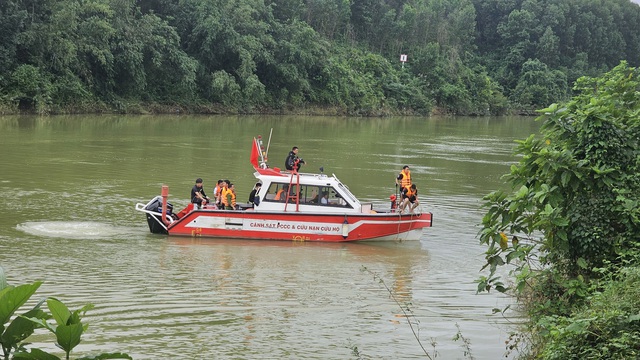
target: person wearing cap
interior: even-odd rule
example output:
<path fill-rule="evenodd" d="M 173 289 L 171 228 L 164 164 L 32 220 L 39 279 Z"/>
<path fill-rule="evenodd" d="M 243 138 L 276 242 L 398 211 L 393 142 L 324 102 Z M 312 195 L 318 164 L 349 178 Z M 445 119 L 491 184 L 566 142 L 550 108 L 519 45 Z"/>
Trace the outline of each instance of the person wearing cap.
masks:
<path fill-rule="evenodd" d="M 203 184 L 203 180 L 199 177 L 196 182 L 191 191 L 191 203 L 193 203 L 195 208 L 200 208 L 210 200 L 206 195 L 204 191 Z"/>
<path fill-rule="evenodd" d="M 255 205 L 259 205 L 260 201 L 260 197 L 255 195 L 260 191 L 262 184 L 259 182 L 257 182 L 254 187 L 252 191 L 250 193 L 248 201 L 252 206 Z"/>

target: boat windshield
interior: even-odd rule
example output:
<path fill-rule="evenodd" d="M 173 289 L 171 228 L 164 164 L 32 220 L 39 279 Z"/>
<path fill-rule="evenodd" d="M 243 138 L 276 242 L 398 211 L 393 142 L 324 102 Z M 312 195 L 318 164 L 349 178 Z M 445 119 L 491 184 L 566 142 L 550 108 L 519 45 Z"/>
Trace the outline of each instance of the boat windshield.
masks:
<path fill-rule="evenodd" d="M 350 191 L 347 186 L 343 185 L 342 183 L 338 183 L 339 188 L 348 196 L 352 203 L 357 201 L 355 197 Z"/>

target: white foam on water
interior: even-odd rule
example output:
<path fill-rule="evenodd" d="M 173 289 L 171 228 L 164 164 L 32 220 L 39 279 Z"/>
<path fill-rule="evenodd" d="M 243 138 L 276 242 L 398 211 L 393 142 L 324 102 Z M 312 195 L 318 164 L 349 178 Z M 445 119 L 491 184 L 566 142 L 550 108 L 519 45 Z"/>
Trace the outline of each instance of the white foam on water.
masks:
<path fill-rule="evenodd" d="M 73 239 L 102 239 L 131 235 L 131 229 L 124 227 L 119 227 L 107 223 L 88 221 L 41 221 L 39 222 L 27 222 L 17 225 L 16 229 L 31 235 L 49 237 Z"/>

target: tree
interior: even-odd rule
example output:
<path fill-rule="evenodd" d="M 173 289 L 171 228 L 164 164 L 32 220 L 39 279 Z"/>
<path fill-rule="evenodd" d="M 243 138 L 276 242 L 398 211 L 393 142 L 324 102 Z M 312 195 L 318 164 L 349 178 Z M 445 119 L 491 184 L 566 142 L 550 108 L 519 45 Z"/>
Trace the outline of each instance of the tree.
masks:
<path fill-rule="evenodd" d="M 529 337 L 528 346 L 531 358 L 552 359 L 572 359 L 635 358 L 640 350 L 637 282 L 640 275 L 640 117 L 640 70 L 623 63 L 599 78 L 580 78 L 573 90 L 578 94 L 565 105 L 554 104 L 542 111 L 541 137 L 532 136 L 518 144 L 517 153 L 522 157 L 505 178 L 511 191 L 495 191 L 485 197 L 487 212 L 482 221 L 480 241 L 487 246 L 486 257 L 489 274 L 478 280 L 478 291 L 495 289 L 501 293 L 509 290 L 496 273 L 498 267 L 508 264 L 515 266 L 511 272 L 515 285 L 513 292 L 530 318 L 525 324 L 524 336 Z"/>
<path fill-rule="evenodd" d="M 18 36 L 23 28 L 27 17 L 27 12 L 18 6 L 17 1 L 11 0 L 8 0 L 0 2 L 0 69 L 8 70 L 13 69 L 16 62 Z"/>
<path fill-rule="evenodd" d="M 640 249 L 640 116 L 640 71 L 623 62 L 601 78 L 580 78 L 574 89 L 578 94 L 564 106 L 554 104 L 542 111 L 542 137 L 531 136 L 520 142 L 516 152 L 523 157 L 505 178 L 514 191 L 510 192 L 499 190 L 486 196 L 488 212 L 483 218 L 480 242 L 489 246 L 485 256 L 491 273 L 480 282 L 479 290 L 494 287 L 500 280 L 494 276 L 497 266 L 509 263 L 517 264 L 518 289 L 522 290 L 526 284 L 535 248 L 543 266 L 549 265 L 568 276 L 598 276 L 591 270 L 604 264 L 619 262 L 627 251 Z"/>
<path fill-rule="evenodd" d="M 537 59 L 533 60 L 530 59 L 522 65 L 522 72 L 512 96 L 512 100 L 516 103 L 526 106 L 546 106 L 556 101 L 564 100 L 567 93 L 567 84 L 566 75 L 560 71 L 555 70 L 551 70 L 548 66 Z"/>

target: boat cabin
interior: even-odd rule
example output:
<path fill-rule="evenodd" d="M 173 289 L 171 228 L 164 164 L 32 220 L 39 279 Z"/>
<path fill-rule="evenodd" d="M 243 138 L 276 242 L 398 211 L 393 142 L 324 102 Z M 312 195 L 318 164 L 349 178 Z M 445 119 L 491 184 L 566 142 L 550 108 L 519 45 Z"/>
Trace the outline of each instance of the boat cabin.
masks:
<path fill-rule="evenodd" d="M 324 174 L 320 174 L 280 172 L 273 169 L 258 169 L 254 174 L 263 184 L 258 195 L 261 203 L 253 208 L 258 211 L 263 211 L 319 213 L 354 213 L 371 212 L 371 204 L 365 204 L 364 207 L 345 185 L 340 182 L 335 175 L 329 176 Z"/>

